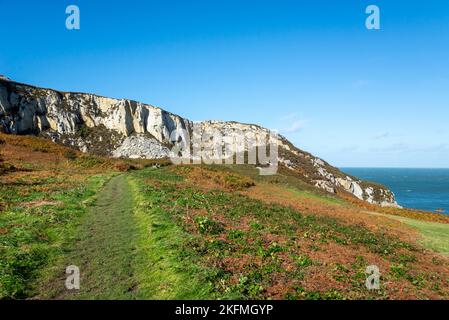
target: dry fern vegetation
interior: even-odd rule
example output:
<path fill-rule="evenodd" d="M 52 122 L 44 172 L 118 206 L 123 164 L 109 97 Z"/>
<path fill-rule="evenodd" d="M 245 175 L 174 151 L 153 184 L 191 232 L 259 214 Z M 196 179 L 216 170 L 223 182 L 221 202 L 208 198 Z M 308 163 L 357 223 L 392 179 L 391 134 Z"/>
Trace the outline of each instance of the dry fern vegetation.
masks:
<path fill-rule="evenodd" d="M 111 159 L 81 153 L 36 137 L 0 134 L 0 299 L 44 298 L 81 299 L 97 298 L 116 299 L 397 299 L 449 299 L 449 220 L 447 216 L 410 210 L 380 208 L 357 200 L 342 192 L 332 195 L 316 189 L 286 169 L 273 176 L 259 176 L 257 170 L 250 166 L 171 166 L 165 161 Z M 85 273 L 84 285 L 78 293 L 68 293 L 64 288 L 64 268 L 75 261 Z M 381 273 L 381 290 L 367 290 L 365 269 L 370 265 L 377 265 Z"/>

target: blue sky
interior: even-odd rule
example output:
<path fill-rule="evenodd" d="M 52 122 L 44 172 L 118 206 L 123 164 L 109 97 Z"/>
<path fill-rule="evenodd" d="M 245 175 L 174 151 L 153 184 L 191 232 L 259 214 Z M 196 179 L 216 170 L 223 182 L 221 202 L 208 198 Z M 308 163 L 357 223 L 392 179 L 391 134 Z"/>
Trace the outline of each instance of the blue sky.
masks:
<path fill-rule="evenodd" d="M 108 1 L 104 0 L 40 1 L 0 1 L 1 20 L 0 72 L 18 81 L 68 91 L 90 92 L 112 97 L 133 99 L 159 106 L 193 120 L 217 119 L 256 123 L 272 129 L 277 129 L 299 147 L 313 153 L 338 166 L 417 167 L 449 167 L 449 2 L 445 0 L 411 1 L 316 0 L 304 1 L 222 0 L 192 1 Z M 65 7 L 70 4 L 77 4 L 81 11 L 81 30 L 71 32 L 65 28 Z M 366 30 L 365 25 L 365 8 L 371 4 L 379 5 L 381 12 L 381 30 Z"/>

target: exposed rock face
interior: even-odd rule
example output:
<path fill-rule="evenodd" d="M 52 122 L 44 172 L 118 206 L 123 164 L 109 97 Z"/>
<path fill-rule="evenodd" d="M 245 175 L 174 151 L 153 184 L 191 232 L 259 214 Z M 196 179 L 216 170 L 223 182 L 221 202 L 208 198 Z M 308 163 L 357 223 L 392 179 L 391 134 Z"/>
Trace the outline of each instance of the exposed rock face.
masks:
<path fill-rule="evenodd" d="M 171 156 L 171 150 L 165 146 L 162 145 L 159 141 L 152 137 L 150 137 L 143 135 L 139 134 L 126 137 L 118 148 L 112 152 L 112 156 L 120 158 L 121 157 L 134 159 L 138 158 L 155 159 L 163 158 L 167 158 Z"/>
<path fill-rule="evenodd" d="M 255 125 L 232 122 L 209 121 L 196 123 L 153 106 L 123 99 L 112 99 L 90 94 L 68 93 L 34 87 L 0 78 L 0 131 L 12 134 L 35 134 L 47 137 L 56 142 L 87 152 L 116 157 L 139 158 L 162 158 L 171 156 L 173 143 L 186 140 L 195 127 L 202 132 L 211 132 L 212 137 L 218 133 L 227 139 L 234 139 L 243 132 L 256 135 L 268 135 L 270 130 Z M 298 149 L 282 136 L 277 136 L 277 142 L 279 149 L 279 162 L 306 182 L 332 193 L 343 190 L 362 200 L 384 206 L 398 206 L 391 191 L 381 186 L 364 182 L 348 176 L 319 158 Z"/>

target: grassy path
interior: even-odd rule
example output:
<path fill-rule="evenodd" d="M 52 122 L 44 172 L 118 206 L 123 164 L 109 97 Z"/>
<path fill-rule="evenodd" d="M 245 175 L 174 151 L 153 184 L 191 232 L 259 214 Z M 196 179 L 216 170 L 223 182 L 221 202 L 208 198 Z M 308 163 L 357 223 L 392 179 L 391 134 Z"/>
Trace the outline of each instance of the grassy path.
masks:
<path fill-rule="evenodd" d="M 53 268 L 37 287 L 40 293 L 34 298 L 41 299 L 120 299 L 124 300 L 137 299 L 199 299 L 208 297 L 209 285 L 198 281 L 197 277 L 198 271 L 192 257 L 186 254 L 185 250 L 190 236 L 181 230 L 173 221 L 171 213 L 162 208 L 168 193 L 146 184 L 143 180 L 155 174 L 151 169 L 138 173 L 115 176 L 101 188 L 95 196 L 95 200 L 79 223 L 74 237 L 66 246 L 66 252 L 59 262 L 55 263 Z M 71 264 L 80 268 L 80 290 L 66 290 L 65 283 L 67 276 L 64 271 Z"/>
<path fill-rule="evenodd" d="M 125 176 L 121 175 L 112 178 L 98 194 L 95 204 L 91 207 L 82 224 L 77 244 L 73 252 L 67 260 L 68 264 L 77 265 L 80 269 L 81 278 L 80 291 L 65 291 L 57 298 L 70 299 L 133 299 L 136 285 L 133 279 L 133 262 L 135 255 L 135 246 L 138 235 L 136 222 L 133 216 L 133 202 L 131 190 Z"/>
<path fill-rule="evenodd" d="M 95 194 L 95 199 L 87 208 L 83 206 L 72 235 L 64 238 L 63 251 L 52 265 L 57 270 L 51 273 L 51 283 L 35 298 L 80 299 L 245 299 L 275 298 L 280 299 L 347 299 L 369 298 L 377 299 L 427 297 L 447 297 L 447 268 L 438 260 L 429 260 L 412 246 L 381 232 L 373 232 L 359 224 L 344 225 L 331 216 L 302 215 L 293 207 L 269 203 L 230 192 L 217 190 L 208 193 L 198 188 L 182 175 L 169 169 L 149 168 L 112 177 L 102 188 L 98 188 L 75 203 L 84 202 Z M 390 286 L 379 293 L 367 292 L 364 286 L 367 263 L 379 265 L 385 271 L 384 280 Z M 81 274 L 81 287 L 79 291 L 69 291 L 64 288 L 65 275 L 63 270 L 70 265 L 79 266 Z M 447 243 L 447 229 L 437 225 L 423 224 L 414 226 L 428 230 L 427 236 L 439 239 L 433 245 L 443 252 L 441 246 Z M 332 278 L 312 278 L 316 272 L 332 275 Z M 334 252 L 339 252 L 345 259 L 336 260 Z M 360 254 L 352 258 L 354 248 L 360 249 Z M 65 201 L 65 210 L 70 210 L 70 201 Z"/>
<path fill-rule="evenodd" d="M 446 256 L 449 256 L 449 224 L 433 222 L 422 221 L 404 217 L 392 217 L 392 218 L 396 219 L 418 230 L 422 234 L 423 238 L 422 242 L 424 246 L 429 248 Z"/>
<path fill-rule="evenodd" d="M 384 214 L 376 212 L 368 211 L 366 213 L 373 215 L 384 216 L 392 219 L 397 220 L 409 226 L 414 228 L 422 235 L 423 239 L 417 240 L 423 245 L 428 248 L 433 250 L 446 256 L 449 256 L 449 224 L 443 223 L 423 221 L 410 218 L 393 215 Z"/>

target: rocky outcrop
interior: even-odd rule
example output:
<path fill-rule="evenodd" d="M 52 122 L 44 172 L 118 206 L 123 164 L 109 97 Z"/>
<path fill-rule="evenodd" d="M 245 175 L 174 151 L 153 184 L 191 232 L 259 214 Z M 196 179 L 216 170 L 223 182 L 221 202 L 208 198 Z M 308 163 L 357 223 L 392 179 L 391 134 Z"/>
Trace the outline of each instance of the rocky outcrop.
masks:
<path fill-rule="evenodd" d="M 116 157 L 139 158 L 163 158 L 172 156 L 172 146 L 176 143 L 188 140 L 193 131 L 210 132 L 211 138 L 220 135 L 228 139 L 238 138 L 242 133 L 249 134 L 255 137 L 266 136 L 270 134 L 269 130 L 256 125 L 233 122 L 209 121 L 195 123 L 157 107 L 129 100 L 108 98 L 90 94 L 61 92 L 13 82 L 4 78 L 0 78 L 0 131 L 12 134 L 34 134 L 47 137 L 56 142 L 87 152 Z M 345 191 L 364 201 L 385 206 L 397 206 L 393 193 L 389 190 L 381 186 L 364 182 L 349 176 L 322 160 L 293 146 L 287 139 L 281 136 L 275 136 L 279 151 L 279 163 L 305 181 L 317 187 L 332 193 Z M 237 150 L 243 152 L 249 150 Z"/>
<path fill-rule="evenodd" d="M 121 157 L 135 159 L 142 158 L 149 159 L 153 159 L 168 158 L 172 156 L 171 151 L 169 148 L 163 145 L 157 140 L 155 138 L 140 134 L 139 134 L 126 137 L 118 148 L 112 151 L 112 156 L 119 158 Z"/>

